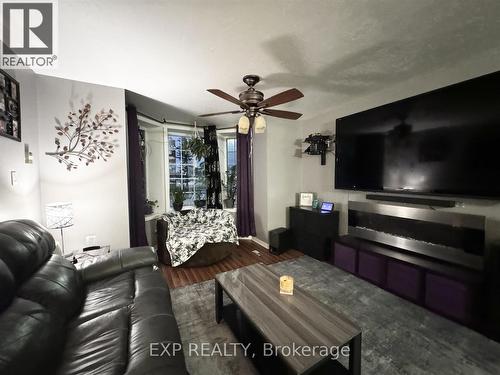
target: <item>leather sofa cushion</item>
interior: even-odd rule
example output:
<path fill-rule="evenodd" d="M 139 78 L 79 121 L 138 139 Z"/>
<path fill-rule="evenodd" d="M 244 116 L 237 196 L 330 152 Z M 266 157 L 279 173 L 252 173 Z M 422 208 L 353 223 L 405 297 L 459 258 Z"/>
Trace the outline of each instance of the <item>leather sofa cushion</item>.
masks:
<path fill-rule="evenodd" d="M 145 293 L 153 289 L 161 289 L 165 291 L 165 302 L 169 305 L 171 305 L 169 288 L 167 284 L 163 278 L 159 269 L 157 270 L 153 269 L 150 267 L 144 267 L 138 269 L 134 271 L 135 285 L 135 292 L 136 296 L 140 296 Z"/>
<path fill-rule="evenodd" d="M 22 283 L 48 259 L 54 250 L 55 244 L 53 237 L 40 225 L 34 221 L 26 220 L 18 220 L 14 221 L 6 221 L 0 223 L 0 259 L 4 261 L 11 271 L 14 276 L 17 285 Z"/>
<path fill-rule="evenodd" d="M 143 247 L 138 247 L 116 250 L 107 255 L 98 262 L 92 264 L 80 270 L 85 283 L 88 283 L 99 280 L 128 271 L 142 267 L 145 267 L 157 263 L 157 258 L 153 248 L 145 246 Z"/>
<path fill-rule="evenodd" d="M 108 316 L 119 311 L 127 314 L 127 335 L 128 339 L 126 343 L 127 363 L 127 375 L 138 374 L 186 374 L 184 357 L 182 351 L 171 357 L 164 356 L 160 357 L 150 356 L 150 344 L 172 342 L 181 343 L 176 321 L 172 309 L 169 289 L 160 271 L 150 266 L 140 268 L 102 280 L 90 283 L 87 288 L 87 296 L 82 313 L 70 327 L 70 338 L 88 323 L 97 324 L 103 316 Z M 73 374 L 65 364 L 66 372 L 60 371 L 59 374 Z M 99 371 L 107 374 L 109 369 L 99 367 Z M 77 343 L 74 343 L 74 351 L 76 352 Z M 93 369 L 87 370 L 93 375 Z M 66 359 L 67 352 L 63 355 Z"/>
<path fill-rule="evenodd" d="M 133 303 L 134 293 L 134 271 L 130 271 L 125 273 L 89 284 L 87 288 L 87 295 L 85 299 L 82 311 L 77 320 L 77 324 L 94 318 L 110 311 L 115 310 Z"/>
<path fill-rule="evenodd" d="M 16 286 L 24 280 L 26 272 L 25 268 L 24 263 L 29 261 L 30 255 L 26 249 L 24 245 L 8 235 L 0 232 L 0 258 L 4 263 L 13 275 Z"/>
<path fill-rule="evenodd" d="M 89 284 L 87 288 L 87 295 L 81 312 L 76 321 L 79 324 L 84 321 L 91 319 L 97 316 L 116 309 L 134 304 L 138 297 L 149 291 L 158 289 L 163 291 L 161 298 L 169 310 L 168 311 L 172 314 L 170 295 L 169 290 L 159 271 L 155 271 L 152 267 L 145 267 L 135 270 L 119 274 L 119 275 L 95 282 Z"/>
<path fill-rule="evenodd" d="M 127 308 L 122 308 L 117 310 L 111 311 L 90 320 L 82 323 L 74 327 L 69 334 L 63 354 L 63 361 L 57 370 L 56 374 L 61 375 L 74 375 L 78 374 L 95 375 L 113 375 L 124 374 L 127 366 L 129 325 L 129 314 Z"/>
<path fill-rule="evenodd" d="M 84 288 L 81 276 L 70 261 L 59 255 L 54 254 L 51 258 L 24 283 L 19 289 L 17 295 L 22 298 L 31 300 L 39 303 L 47 309 L 52 311 L 55 315 L 60 316 L 66 321 L 77 314 L 82 307 L 84 296 Z"/>
<path fill-rule="evenodd" d="M 169 290 L 161 276 L 160 272 L 152 272 L 145 269 L 137 270 L 136 283 L 138 290 L 134 303 L 131 307 L 130 355 L 127 375 L 158 374 L 186 374 L 183 350 L 174 353 L 171 349 L 172 355 L 150 356 L 150 344 L 155 343 L 162 353 L 160 343 L 181 343 L 176 320 L 171 307 Z"/>
<path fill-rule="evenodd" d="M 15 282 L 14 277 L 10 270 L 4 262 L 0 258 L 0 312 L 4 310 L 12 301 L 14 297 L 15 293 Z"/>
<path fill-rule="evenodd" d="M 38 303 L 16 297 L 13 302 L 0 316 L 0 374 L 24 375 L 39 373 L 42 368 L 44 373 L 49 373 L 53 369 L 63 347 L 64 327 L 62 321 L 53 315 Z"/>

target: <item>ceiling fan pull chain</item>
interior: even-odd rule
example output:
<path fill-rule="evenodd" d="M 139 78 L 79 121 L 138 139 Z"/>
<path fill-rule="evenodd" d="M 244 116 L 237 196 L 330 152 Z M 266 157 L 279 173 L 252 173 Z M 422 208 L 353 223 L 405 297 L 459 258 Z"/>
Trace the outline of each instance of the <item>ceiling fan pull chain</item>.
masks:
<path fill-rule="evenodd" d="M 253 150 L 253 142 L 254 138 L 253 137 L 253 132 L 251 128 L 249 132 L 250 140 L 250 145 L 249 156 L 249 160 L 252 160 Z"/>

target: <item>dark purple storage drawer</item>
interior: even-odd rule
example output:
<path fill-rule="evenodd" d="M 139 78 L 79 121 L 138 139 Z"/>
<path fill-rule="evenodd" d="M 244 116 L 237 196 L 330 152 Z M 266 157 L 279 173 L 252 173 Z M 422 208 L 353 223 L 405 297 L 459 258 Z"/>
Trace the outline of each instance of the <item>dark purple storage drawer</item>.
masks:
<path fill-rule="evenodd" d="M 387 264 L 387 289 L 403 297 L 415 302 L 421 302 L 423 296 L 424 276 L 423 271 L 418 268 L 411 265 L 395 261 L 389 260 Z"/>
<path fill-rule="evenodd" d="M 464 283 L 450 279 L 444 276 L 428 273 L 426 277 L 425 305 L 430 309 L 466 324 L 472 324 L 473 308 L 475 292 L 475 288 Z"/>
<path fill-rule="evenodd" d="M 358 275 L 372 282 L 377 285 L 381 286 L 385 286 L 386 282 L 386 267 L 387 263 L 386 258 L 381 256 L 362 251 L 359 251 L 358 256 Z"/>
<path fill-rule="evenodd" d="M 343 245 L 339 243 L 335 243 L 335 247 L 333 253 L 333 259 L 331 259 L 331 262 L 338 267 L 342 269 L 351 273 L 356 273 L 356 261 L 357 253 L 356 249 Z"/>

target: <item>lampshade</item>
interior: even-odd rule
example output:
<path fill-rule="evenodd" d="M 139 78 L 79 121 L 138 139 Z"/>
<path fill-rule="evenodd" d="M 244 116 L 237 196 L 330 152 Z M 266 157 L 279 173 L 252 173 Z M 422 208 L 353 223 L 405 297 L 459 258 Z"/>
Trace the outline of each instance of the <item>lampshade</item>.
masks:
<path fill-rule="evenodd" d="M 257 116 L 254 123 L 255 131 L 255 133 L 264 133 L 266 128 L 266 121 L 264 117 L 262 116 Z"/>
<path fill-rule="evenodd" d="M 73 226 L 73 207 L 71 202 L 58 202 L 56 203 L 51 203 L 46 205 L 46 217 L 47 227 L 51 229 L 59 229 L 68 227 Z"/>
<path fill-rule="evenodd" d="M 241 134 L 248 134 L 250 126 L 250 121 L 248 117 L 244 115 L 239 119 L 238 124 L 238 132 Z"/>

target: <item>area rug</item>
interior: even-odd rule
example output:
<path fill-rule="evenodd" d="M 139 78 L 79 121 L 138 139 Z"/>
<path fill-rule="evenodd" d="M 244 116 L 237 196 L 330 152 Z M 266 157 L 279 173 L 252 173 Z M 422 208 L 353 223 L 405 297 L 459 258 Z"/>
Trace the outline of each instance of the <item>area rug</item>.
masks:
<path fill-rule="evenodd" d="M 308 291 L 319 300 L 345 314 L 361 327 L 363 333 L 362 354 L 362 373 L 375 375 L 430 374 L 443 375 L 500 374 L 500 344 L 486 338 L 478 333 L 432 313 L 326 263 L 321 262 L 307 256 L 270 265 L 272 269 L 279 273 L 292 275 L 297 285 Z M 237 341 L 225 323 L 216 324 L 214 314 L 214 281 L 200 283 L 171 290 L 173 304 L 185 351 L 189 343 L 200 344 L 204 342 L 223 344 Z M 208 356 L 194 355 L 185 357 L 190 375 L 221 374 L 257 374 L 249 359 L 244 357 L 243 350 L 238 350 L 236 356 Z"/>

